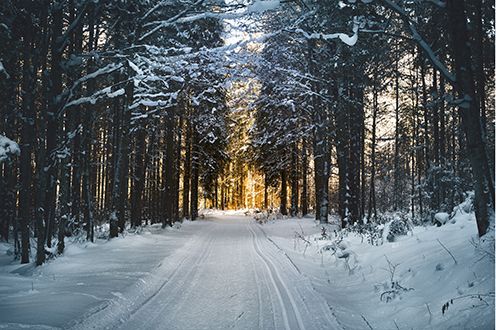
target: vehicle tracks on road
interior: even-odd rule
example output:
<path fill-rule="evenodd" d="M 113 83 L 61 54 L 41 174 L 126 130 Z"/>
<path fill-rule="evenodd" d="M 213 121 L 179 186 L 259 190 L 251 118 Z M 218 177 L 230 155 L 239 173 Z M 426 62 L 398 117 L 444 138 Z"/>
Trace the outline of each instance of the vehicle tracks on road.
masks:
<path fill-rule="evenodd" d="M 274 289 L 278 298 L 282 313 L 285 328 L 288 330 L 294 329 L 297 327 L 301 330 L 306 330 L 300 312 L 291 292 L 282 278 L 276 266 L 269 257 L 266 256 L 262 251 L 259 244 L 257 235 L 251 227 L 251 225 L 246 226 L 252 235 L 252 240 L 255 251 L 266 268 Z"/>

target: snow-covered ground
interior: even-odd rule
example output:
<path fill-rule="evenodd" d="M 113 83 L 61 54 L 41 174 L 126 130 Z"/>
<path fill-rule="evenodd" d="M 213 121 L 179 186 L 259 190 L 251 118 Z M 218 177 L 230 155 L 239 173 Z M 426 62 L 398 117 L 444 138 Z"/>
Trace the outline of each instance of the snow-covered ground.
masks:
<path fill-rule="evenodd" d="M 205 220 L 185 223 L 181 228 L 162 231 L 154 227 L 140 234 L 84 246 L 70 245 L 65 255 L 37 268 L 4 262 L 0 269 L 1 282 L 0 291 L 0 328 L 48 328 L 101 329 L 105 328 L 146 329 L 319 329 L 338 328 L 337 322 L 321 296 L 317 294 L 306 277 L 301 276 L 288 258 L 280 258 L 280 252 L 264 235 L 260 227 L 249 217 L 238 211 L 226 214 L 207 214 Z"/>
<path fill-rule="evenodd" d="M 488 241 L 477 250 L 470 241 L 477 236 L 473 215 L 463 215 L 441 227 L 417 227 L 405 237 L 373 247 L 356 234 L 350 234 L 339 242 L 333 232 L 330 238 L 321 241 L 321 228 L 310 218 L 276 220 L 260 225 L 244 212 L 206 212 L 204 220 L 184 223 L 180 228 L 161 229 L 153 226 L 144 229 L 141 233 L 111 240 L 98 240 L 93 244 L 69 244 L 66 254 L 38 268 L 11 262 L 11 257 L 5 253 L 8 245 L 1 245 L 0 268 L 0 328 L 151 329 L 468 329 L 494 329 L 494 246 Z M 452 299 L 453 303 L 442 313 L 443 305 Z M 394 274 L 388 269 L 388 261 L 395 267 Z M 391 287 L 391 275 L 396 284 Z"/>
<path fill-rule="evenodd" d="M 95 243 L 73 244 L 69 243 L 65 254 L 36 269 L 33 264 L 19 265 L 18 261 L 12 263 L 12 256 L 5 253 L 10 246 L 6 244 L 0 244 L 0 328 L 9 328 L 14 329 L 31 327 L 37 329 L 52 328 L 66 328 L 76 319 L 93 312 L 122 297 L 122 293 L 146 283 L 153 289 L 157 282 L 163 281 L 161 275 L 173 271 L 177 259 L 181 257 L 181 249 L 195 241 L 195 233 L 202 230 L 207 224 L 200 222 L 187 224 L 180 229 L 171 228 L 164 230 L 153 226 L 145 229 L 139 234 L 132 234 L 109 241 L 99 239 Z"/>
<path fill-rule="evenodd" d="M 330 238 L 322 240 L 321 227 L 310 219 L 292 219 L 273 221 L 263 225 L 263 229 L 276 245 L 285 252 L 311 281 L 317 291 L 324 296 L 343 329 L 494 329 L 495 320 L 494 315 L 494 230 L 480 243 L 473 214 L 460 214 L 444 226 L 415 227 L 405 236 L 400 236 L 393 242 L 384 241 L 383 245 L 371 246 L 365 236 L 352 233 L 344 237 L 337 237 L 330 228 Z M 443 314 L 443 306 L 449 302 Z"/>

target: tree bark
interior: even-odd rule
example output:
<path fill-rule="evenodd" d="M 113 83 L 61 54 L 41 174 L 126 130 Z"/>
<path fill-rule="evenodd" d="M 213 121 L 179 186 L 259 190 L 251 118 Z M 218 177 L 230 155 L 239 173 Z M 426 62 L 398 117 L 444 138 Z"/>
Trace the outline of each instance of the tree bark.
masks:
<path fill-rule="evenodd" d="M 307 180 L 308 176 L 308 163 L 307 144 L 304 140 L 302 143 L 302 174 L 301 172 L 302 178 L 301 203 L 301 206 L 302 216 L 304 216 L 308 214 L 308 184 Z"/>
<path fill-rule="evenodd" d="M 191 145 L 192 133 L 191 124 L 188 119 L 186 121 L 185 150 L 184 166 L 183 183 L 183 198 L 182 202 L 183 217 L 187 219 L 189 218 L 190 210 L 190 190 L 191 168 Z M 223 201 L 222 202 L 222 208 L 224 208 Z"/>
<path fill-rule="evenodd" d="M 197 133 L 193 131 L 192 136 L 192 151 L 191 174 L 191 195 L 190 208 L 191 220 L 196 220 L 198 216 L 198 191 L 199 169 L 199 156 L 198 140 Z"/>
<path fill-rule="evenodd" d="M 280 174 L 281 176 L 281 183 L 280 202 L 280 213 L 283 215 L 287 215 L 287 185 L 286 170 L 281 170 Z"/>
<path fill-rule="evenodd" d="M 131 191 L 131 225 L 134 227 L 138 227 L 142 225 L 143 197 L 143 193 L 145 182 L 145 178 L 146 170 L 149 159 L 150 150 L 146 151 L 146 135 L 147 137 L 146 125 L 139 128 L 136 134 L 135 161 L 134 159 L 135 167 L 134 175 L 132 176 L 133 184 L 133 188 Z"/>
<path fill-rule="evenodd" d="M 298 174 L 298 147 L 296 142 L 292 145 L 291 156 L 291 208 L 290 213 L 293 218 L 298 215 L 298 202 L 299 197 L 298 184 L 299 179 Z"/>
<path fill-rule="evenodd" d="M 452 0 L 447 0 L 447 8 L 449 24 L 453 49 L 456 76 L 457 78 L 456 89 L 462 101 L 459 107 L 459 111 L 462 119 L 462 126 L 466 136 L 468 155 L 471 164 L 474 183 L 475 197 L 474 205 L 479 236 L 483 236 L 486 232 L 489 225 L 489 219 L 490 209 L 494 209 L 494 189 L 491 188 L 492 184 L 487 180 L 489 171 L 488 164 L 480 118 L 480 110 L 477 105 L 477 97 L 475 91 L 474 76 L 472 70 L 470 42 L 468 36 L 466 24 L 467 20 L 464 1 Z"/>

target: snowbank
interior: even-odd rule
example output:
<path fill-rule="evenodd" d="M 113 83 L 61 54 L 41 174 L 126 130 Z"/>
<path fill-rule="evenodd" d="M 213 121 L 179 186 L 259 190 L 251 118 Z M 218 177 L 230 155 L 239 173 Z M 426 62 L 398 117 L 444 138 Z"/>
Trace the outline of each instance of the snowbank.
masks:
<path fill-rule="evenodd" d="M 398 236 L 393 243 L 386 240 L 379 246 L 370 245 L 362 234 L 350 233 L 342 237 L 338 231 L 327 229 L 328 238 L 323 240 L 321 227 L 310 219 L 290 219 L 270 222 L 261 226 L 267 234 L 295 263 L 312 282 L 316 290 L 323 295 L 343 327 L 349 329 L 494 329 L 494 228 L 479 241 L 474 214 L 458 213 L 453 220 L 440 227 L 415 227 L 405 236 Z"/>
<path fill-rule="evenodd" d="M 95 243 L 83 242 L 66 242 L 67 247 L 64 255 L 56 258 L 39 267 L 35 267 L 33 263 L 22 265 L 12 259 L 12 244 L 0 243 L 0 329 L 32 328 L 36 329 L 67 328 L 83 315 L 91 314 L 102 308 L 109 309 L 113 306 L 125 306 L 122 302 L 124 293 L 133 292 L 134 303 L 138 302 L 141 296 L 146 296 L 157 289 L 176 267 L 182 256 L 181 249 L 195 242 L 195 233 L 202 230 L 205 223 L 184 222 L 180 230 L 173 228 L 161 229 L 160 224 L 143 228 L 139 233 L 127 233 L 123 236 L 111 240 L 97 239 Z M 167 257 L 168 263 L 162 262 Z"/>

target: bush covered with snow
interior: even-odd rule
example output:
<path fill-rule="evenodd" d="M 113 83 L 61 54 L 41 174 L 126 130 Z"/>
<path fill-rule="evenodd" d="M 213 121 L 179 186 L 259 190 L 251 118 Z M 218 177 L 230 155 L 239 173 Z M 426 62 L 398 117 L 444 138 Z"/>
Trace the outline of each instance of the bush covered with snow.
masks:
<path fill-rule="evenodd" d="M 412 229 L 407 219 L 405 218 L 396 218 L 390 222 L 386 228 L 388 229 L 387 232 L 386 238 L 388 242 L 394 242 L 398 236 L 405 236 Z"/>
<path fill-rule="evenodd" d="M 383 235 L 384 225 L 370 222 L 363 224 L 358 224 L 349 228 L 345 229 L 345 233 L 347 231 L 351 233 L 355 233 L 361 236 L 362 240 L 372 245 L 378 246 L 383 244 Z"/>
<path fill-rule="evenodd" d="M 377 217 L 377 219 L 373 222 L 369 222 L 362 224 L 357 223 L 354 225 L 344 229 L 338 233 L 335 234 L 344 237 L 351 235 L 356 235 L 361 237 L 361 241 L 376 246 L 382 245 L 385 241 L 394 242 L 396 237 L 406 235 L 410 230 L 411 232 L 413 226 L 410 220 L 406 214 L 398 213 L 392 214 L 383 214 Z"/>
<path fill-rule="evenodd" d="M 454 208 L 451 216 L 452 218 L 458 216 L 456 215 L 461 215 L 471 213 L 473 210 L 473 206 L 474 202 L 475 194 L 473 191 L 469 191 L 465 193 L 465 198 L 464 202 L 463 202 Z"/>

